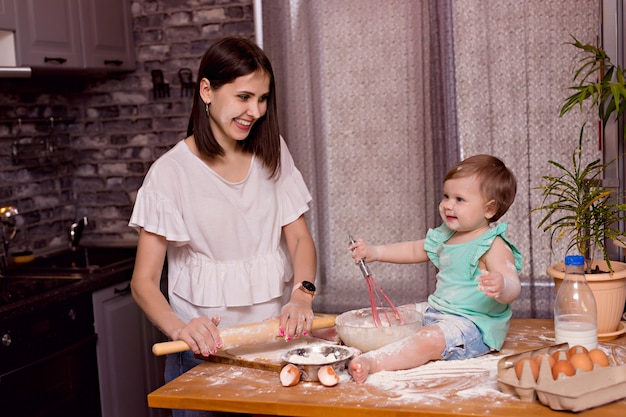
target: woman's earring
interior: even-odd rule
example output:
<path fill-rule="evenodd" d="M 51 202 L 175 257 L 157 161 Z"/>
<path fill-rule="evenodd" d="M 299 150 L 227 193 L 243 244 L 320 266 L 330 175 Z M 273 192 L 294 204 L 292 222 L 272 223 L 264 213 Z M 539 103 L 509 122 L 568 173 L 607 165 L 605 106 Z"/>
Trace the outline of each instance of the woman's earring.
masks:
<path fill-rule="evenodd" d="M 205 110 L 208 117 L 209 115 L 209 104 L 211 103 L 207 102 L 205 104 Z"/>

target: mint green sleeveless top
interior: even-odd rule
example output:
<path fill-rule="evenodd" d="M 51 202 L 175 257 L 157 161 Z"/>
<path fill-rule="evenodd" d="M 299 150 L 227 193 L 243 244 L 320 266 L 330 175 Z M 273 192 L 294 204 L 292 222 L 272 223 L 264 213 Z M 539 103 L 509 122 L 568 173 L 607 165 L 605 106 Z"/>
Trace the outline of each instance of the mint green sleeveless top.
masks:
<path fill-rule="evenodd" d="M 428 230 L 424 246 L 429 258 L 438 269 L 436 288 L 435 292 L 429 296 L 428 300 L 431 306 L 440 312 L 453 314 L 465 317 L 475 323 L 481 332 L 485 344 L 496 350 L 500 350 L 509 327 L 509 321 L 512 315 L 510 304 L 502 304 L 494 299 L 486 296 L 483 292 L 478 289 L 478 277 L 482 274 L 478 267 L 479 260 L 490 248 L 494 240 L 497 236 L 501 237 L 512 250 L 517 271 L 521 272 L 522 262 L 522 256 L 518 249 L 506 238 L 505 233 L 507 226 L 505 222 L 491 228 L 478 238 L 462 244 L 448 244 L 444 243 L 455 233 L 444 224 L 437 228 Z"/>

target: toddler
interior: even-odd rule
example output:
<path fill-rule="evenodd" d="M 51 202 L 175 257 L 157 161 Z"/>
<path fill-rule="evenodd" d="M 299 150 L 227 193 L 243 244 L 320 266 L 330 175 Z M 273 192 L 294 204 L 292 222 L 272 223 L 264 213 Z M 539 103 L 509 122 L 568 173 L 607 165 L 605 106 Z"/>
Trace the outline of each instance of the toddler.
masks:
<path fill-rule="evenodd" d="M 487 155 L 477 155 L 468 158 L 452 167 L 444 177 L 443 196 L 438 208 L 444 224 L 428 231 L 425 239 L 375 246 L 359 238 L 349 248 L 355 261 L 401 263 L 420 263 L 429 260 L 438 268 L 436 288 L 426 302 L 416 304 L 415 308 L 422 312 L 424 325 L 415 334 L 376 350 L 365 353 L 353 359 L 349 365 L 349 371 L 356 383 L 363 383 L 369 374 L 384 370 L 408 369 L 422 365 L 432 360 L 447 360 L 472 358 L 500 349 L 504 341 L 512 314 L 510 305 L 520 294 L 519 274 L 522 264 L 522 255 L 505 236 L 506 223 L 492 224 L 503 216 L 513 202 L 516 192 L 516 178 L 499 158 Z"/>

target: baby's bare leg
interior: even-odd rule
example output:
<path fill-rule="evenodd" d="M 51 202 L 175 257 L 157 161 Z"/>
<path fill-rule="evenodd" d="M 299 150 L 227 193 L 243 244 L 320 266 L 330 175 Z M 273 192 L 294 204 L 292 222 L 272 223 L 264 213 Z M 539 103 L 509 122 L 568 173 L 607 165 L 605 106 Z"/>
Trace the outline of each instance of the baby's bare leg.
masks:
<path fill-rule="evenodd" d="M 430 325 L 419 329 L 415 334 L 376 350 L 368 352 L 353 359 L 350 363 L 348 367 L 349 372 L 357 383 L 363 383 L 369 374 L 384 370 L 388 371 L 413 368 L 424 364 L 432 360 L 439 360 L 445 348 L 445 341 L 443 333 L 438 326 Z"/>

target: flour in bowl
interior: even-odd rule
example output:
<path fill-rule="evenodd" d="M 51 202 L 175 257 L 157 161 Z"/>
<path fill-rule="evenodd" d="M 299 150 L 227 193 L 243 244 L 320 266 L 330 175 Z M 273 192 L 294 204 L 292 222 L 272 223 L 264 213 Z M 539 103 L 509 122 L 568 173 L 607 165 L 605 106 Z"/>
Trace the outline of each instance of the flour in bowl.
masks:
<path fill-rule="evenodd" d="M 338 361 L 335 353 L 331 352 L 325 355 L 320 352 L 309 352 L 306 356 L 302 355 L 294 354 L 288 356 L 287 361 L 294 364 L 299 364 L 303 365 L 308 364 L 316 365 L 321 364 L 326 364 Z"/>

